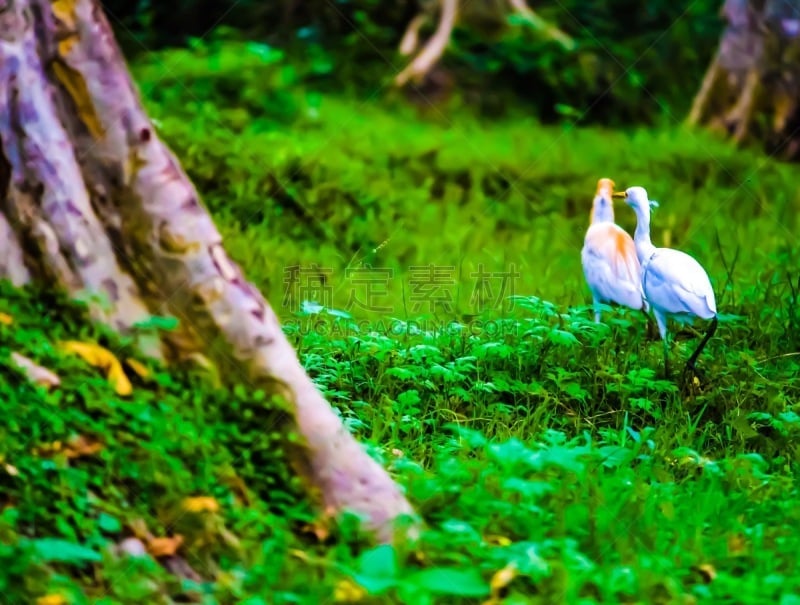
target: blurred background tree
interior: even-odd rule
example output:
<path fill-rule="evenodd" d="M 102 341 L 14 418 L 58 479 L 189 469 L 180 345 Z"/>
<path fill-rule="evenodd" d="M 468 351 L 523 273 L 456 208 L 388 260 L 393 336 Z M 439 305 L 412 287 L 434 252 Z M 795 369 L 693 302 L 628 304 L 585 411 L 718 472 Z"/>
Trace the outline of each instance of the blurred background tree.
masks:
<path fill-rule="evenodd" d="M 800 106 L 797 101 L 800 94 L 800 2 L 796 0 L 725 0 L 722 10 L 726 23 L 719 45 L 692 105 L 687 122 L 692 125 L 704 124 L 713 130 L 729 135 L 736 144 L 762 140 L 767 154 L 786 160 L 796 159 L 800 154 Z"/>
<path fill-rule="evenodd" d="M 689 111 L 692 99 L 717 46 L 723 29 L 719 0 L 699 0 L 695 2 L 611 0 L 599 4 L 572 0 L 532 2 L 530 7 L 576 42 L 574 51 L 540 33 L 511 11 L 497 13 L 494 0 L 470 0 L 471 11 L 487 10 L 484 27 L 458 23 L 442 60 L 419 89 L 428 101 L 441 99 L 443 90 L 478 111 L 498 115 L 514 104 L 547 122 L 564 118 L 616 126 L 634 123 L 677 122 Z M 397 50 L 406 28 L 427 2 L 405 0 L 389 4 L 375 0 L 283 0 L 276 2 L 208 0 L 181 0 L 172 3 L 104 1 L 104 6 L 128 57 L 184 42 L 189 38 L 206 37 L 222 24 L 228 34 L 282 48 L 295 62 L 307 64 L 316 88 L 371 94 L 381 87 L 390 91 L 393 78 L 410 62 Z M 431 35 L 437 25 L 435 19 L 419 30 L 422 41 Z"/>

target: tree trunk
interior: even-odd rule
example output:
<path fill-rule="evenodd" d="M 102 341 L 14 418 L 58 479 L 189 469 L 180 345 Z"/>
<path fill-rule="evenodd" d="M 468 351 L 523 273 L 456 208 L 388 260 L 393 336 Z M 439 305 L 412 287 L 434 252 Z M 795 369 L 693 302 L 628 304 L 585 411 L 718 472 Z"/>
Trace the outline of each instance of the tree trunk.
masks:
<path fill-rule="evenodd" d="M 410 22 L 402 38 L 398 49 L 401 55 L 406 56 L 412 54 L 418 47 L 420 30 L 438 14 L 438 24 L 436 30 L 413 60 L 394 79 L 394 85 L 402 87 L 411 82 L 418 86 L 424 82 L 442 56 L 451 39 L 456 22 L 481 29 L 492 22 L 505 23 L 507 10 L 520 16 L 538 31 L 547 38 L 556 41 L 564 50 L 571 51 L 576 47 L 575 41 L 556 26 L 544 20 L 528 6 L 526 0 L 422 0 L 420 4 L 420 12 Z"/>
<path fill-rule="evenodd" d="M 304 442 L 297 466 L 312 492 L 330 512 L 348 510 L 365 516 L 365 527 L 383 541 L 391 540 L 393 520 L 414 511 L 392 479 L 357 443 L 304 371 L 272 308 L 226 253 L 220 235 L 194 187 L 145 114 L 110 27 L 97 0 L 0 0 L 0 186 L 3 192 L 0 210 L 0 275 L 20 285 L 33 280 L 47 281 L 75 295 L 84 292 L 103 295 L 108 304 L 90 303 L 94 318 L 138 339 L 139 348 L 149 356 L 173 362 L 194 357 L 210 358 L 223 377 L 283 396 L 293 407 L 295 425 Z M 133 324 L 153 314 L 178 317 L 180 329 L 162 338 L 141 336 Z"/>
<path fill-rule="evenodd" d="M 800 66 L 800 0 L 725 0 L 721 13 L 727 23 L 718 48 L 694 101 L 687 121 L 688 125 L 703 125 L 730 136 L 738 144 L 756 140 L 762 141 L 768 152 L 784 159 L 797 159 L 800 155 Z"/>

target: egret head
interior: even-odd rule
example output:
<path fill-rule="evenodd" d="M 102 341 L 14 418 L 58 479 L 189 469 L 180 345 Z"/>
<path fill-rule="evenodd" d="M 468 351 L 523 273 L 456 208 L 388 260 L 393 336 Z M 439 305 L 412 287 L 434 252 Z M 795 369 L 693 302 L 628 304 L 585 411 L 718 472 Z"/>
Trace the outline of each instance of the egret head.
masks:
<path fill-rule="evenodd" d="M 592 222 L 605 221 L 613 221 L 614 217 L 612 196 L 614 191 L 615 184 L 610 178 L 602 178 L 598 180 L 592 208 Z"/>
<path fill-rule="evenodd" d="M 628 188 L 623 192 L 614 193 L 612 197 L 624 199 L 627 204 L 636 211 L 640 211 L 648 217 L 652 208 L 658 207 L 658 203 L 648 198 L 647 190 L 640 186 L 634 186 Z"/>

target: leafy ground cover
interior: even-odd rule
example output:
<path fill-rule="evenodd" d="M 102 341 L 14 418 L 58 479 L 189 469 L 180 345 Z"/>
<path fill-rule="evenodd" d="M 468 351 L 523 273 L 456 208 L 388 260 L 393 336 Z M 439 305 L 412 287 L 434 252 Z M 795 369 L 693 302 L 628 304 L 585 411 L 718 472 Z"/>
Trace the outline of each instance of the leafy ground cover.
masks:
<path fill-rule="evenodd" d="M 0 595 L 8 603 L 130 603 L 137 602 L 272 603 L 781 603 L 800 603 L 797 475 L 800 378 L 800 253 L 793 244 L 800 223 L 797 171 L 670 124 L 647 132 L 540 126 L 526 116 L 481 123 L 466 110 L 422 116 L 389 100 L 338 98 L 315 94 L 312 81 L 270 48 L 226 45 L 218 50 L 156 54 L 134 68 L 162 137 L 174 148 L 217 219 L 231 253 L 278 309 L 307 369 L 352 429 L 403 484 L 429 524 L 419 546 L 363 548 L 348 524 L 332 533 L 316 521 L 287 474 L 277 405 L 243 385 L 231 391 L 211 387 L 200 375 L 137 365 L 127 344 L 88 325 L 79 309 L 47 293 L 0 290 L 0 401 L 2 416 Z M 711 273 L 722 315 L 720 327 L 700 361 L 703 379 L 683 390 L 661 376 L 661 349 L 639 314 L 609 310 L 599 326 L 592 321 L 578 257 L 595 182 L 604 175 L 622 185 L 643 184 L 661 204 L 654 217 L 654 241 L 694 253 Z M 130 394 L 59 342 L 99 343 L 114 352 L 132 385 Z M 62 384 L 50 391 L 30 385 L 14 367 L 12 352 L 22 353 L 60 376 Z M 696 341 L 688 331 L 678 338 L 671 355 L 685 360 Z M 633 214 L 620 207 L 617 221 L 632 230 Z"/>

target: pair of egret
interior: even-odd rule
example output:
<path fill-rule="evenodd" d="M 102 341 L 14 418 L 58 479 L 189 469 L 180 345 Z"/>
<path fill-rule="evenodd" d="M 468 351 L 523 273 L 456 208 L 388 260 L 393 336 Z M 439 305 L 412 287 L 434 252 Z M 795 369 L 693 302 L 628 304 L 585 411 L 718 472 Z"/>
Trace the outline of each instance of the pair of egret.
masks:
<path fill-rule="evenodd" d="M 678 250 L 653 246 L 650 235 L 650 210 L 656 203 L 648 199 L 647 191 L 641 187 L 631 187 L 621 192 L 614 192 L 614 182 L 603 177 L 598 183 L 593 203 L 590 226 L 587 230 L 581 255 L 584 274 L 592 294 L 596 321 L 600 322 L 600 303 L 614 303 L 647 313 L 652 308 L 664 347 L 664 372 L 669 377 L 667 319 L 672 318 L 683 324 L 692 323 L 696 317 L 706 320 L 712 320 L 707 331 L 686 365 L 687 369 L 695 370 L 696 361 L 717 327 L 717 312 L 714 292 L 706 271 L 692 256 Z M 614 222 L 613 198 L 621 198 L 635 211 L 637 224 L 633 238 Z"/>

